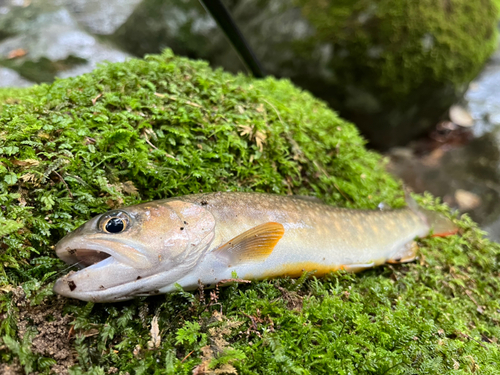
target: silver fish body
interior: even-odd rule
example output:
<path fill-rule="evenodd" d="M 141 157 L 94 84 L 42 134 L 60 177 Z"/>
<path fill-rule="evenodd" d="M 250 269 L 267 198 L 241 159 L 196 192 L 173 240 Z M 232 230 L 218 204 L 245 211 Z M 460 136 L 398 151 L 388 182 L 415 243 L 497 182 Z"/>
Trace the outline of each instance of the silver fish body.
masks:
<path fill-rule="evenodd" d="M 94 218 L 62 239 L 56 246 L 56 254 L 69 264 L 79 263 L 83 269 L 60 278 L 53 287 L 56 292 L 65 296 L 96 302 L 110 302 L 124 300 L 139 296 L 175 291 L 179 285 L 186 290 L 196 289 L 200 283 L 210 286 L 237 274 L 239 278 L 255 280 L 288 275 L 294 277 L 299 276 L 305 271 L 315 271 L 317 276 L 341 269 L 357 271 L 388 262 L 411 261 L 415 256 L 414 238 L 428 235 L 431 227 L 422 213 L 408 208 L 383 211 L 341 209 L 295 197 L 253 193 L 220 192 L 185 196 L 146 203 L 108 212 Z"/>

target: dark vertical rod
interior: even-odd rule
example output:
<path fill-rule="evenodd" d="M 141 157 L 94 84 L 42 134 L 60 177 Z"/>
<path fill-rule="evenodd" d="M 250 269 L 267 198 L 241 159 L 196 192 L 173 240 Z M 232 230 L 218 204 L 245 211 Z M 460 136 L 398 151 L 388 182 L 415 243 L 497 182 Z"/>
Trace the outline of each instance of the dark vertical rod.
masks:
<path fill-rule="evenodd" d="M 203 6 L 212 16 L 228 38 L 247 67 L 256 78 L 262 78 L 266 76 L 266 73 L 261 65 L 228 11 L 220 0 L 199 0 Z"/>

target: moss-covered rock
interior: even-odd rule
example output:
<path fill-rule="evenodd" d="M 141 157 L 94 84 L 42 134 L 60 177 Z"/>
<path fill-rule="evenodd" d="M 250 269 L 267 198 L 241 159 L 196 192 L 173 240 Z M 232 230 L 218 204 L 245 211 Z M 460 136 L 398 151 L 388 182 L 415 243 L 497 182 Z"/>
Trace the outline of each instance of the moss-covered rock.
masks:
<path fill-rule="evenodd" d="M 274 1 L 258 0 L 238 1 L 226 0 L 225 3 L 268 73 L 278 77 L 286 77 L 326 101 L 345 118 L 354 122 L 373 145 L 382 148 L 405 143 L 436 124 L 456 100 L 462 96 L 468 83 L 476 76 L 496 46 L 498 11 L 498 0 L 487 0 L 472 2 L 465 0 L 433 1 L 389 0 L 278 0 Z M 212 64 L 233 71 L 244 69 L 237 55 L 197 1 L 144 0 L 128 20 L 113 37 L 132 53 L 154 52 L 166 45 L 172 47 L 176 53 L 209 60 Z"/>
<path fill-rule="evenodd" d="M 168 51 L 161 56 L 102 66 L 93 73 L 23 90 L 0 91 L 0 372 L 16 370 L 32 373 L 65 372 L 71 366 L 71 373 L 198 374 L 214 371 L 245 374 L 318 373 L 458 373 L 496 373 L 500 360 L 498 344 L 500 315 L 499 246 L 483 239 L 480 231 L 467 217 L 456 223 L 463 229 L 460 236 L 422 240 L 420 261 L 408 265 L 381 267 L 356 275 L 336 273 L 321 280 L 273 280 L 197 293 L 178 293 L 113 304 L 95 305 L 52 295 L 51 287 L 56 277 L 69 271 L 51 249 L 58 239 L 94 215 L 113 207 L 199 191 L 236 190 L 316 195 L 334 205 L 374 209 L 381 201 L 396 207 L 403 204 L 401 187 L 384 171 L 380 156 L 365 149 L 355 127 L 339 118 L 321 102 L 284 81 L 269 79 L 260 81 L 209 69 L 206 63 L 177 58 Z M 448 212 L 428 197 L 421 200 L 424 205 Z"/>
<path fill-rule="evenodd" d="M 380 146 L 406 142 L 435 124 L 453 102 L 462 96 L 468 84 L 478 73 L 497 46 L 498 4 L 493 0 L 472 3 L 466 0 L 436 1 L 365 0 L 345 1 L 299 0 L 303 14 L 317 30 L 315 36 L 303 42 L 305 56 L 309 56 L 319 41 L 331 47 L 332 56 L 325 65 L 333 77 L 332 81 L 336 89 L 324 97 L 345 116 L 355 122 L 375 145 Z"/>

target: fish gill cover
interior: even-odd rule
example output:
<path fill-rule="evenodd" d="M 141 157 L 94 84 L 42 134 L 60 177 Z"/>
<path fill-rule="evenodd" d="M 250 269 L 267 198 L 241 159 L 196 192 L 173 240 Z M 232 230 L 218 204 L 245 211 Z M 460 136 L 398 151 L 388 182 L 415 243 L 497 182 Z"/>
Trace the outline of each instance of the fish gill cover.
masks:
<path fill-rule="evenodd" d="M 102 66 L 89 74 L 23 90 L 0 90 L 0 373 L 143 374 L 237 374 L 327 373 L 332 374 L 497 373 L 500 363 L 498 342 L 500 313 L 499 245 L 489 241 L 467 216 L 455 220 L 462 233 L 454 237 L 421 239 L 419 260 L 411 264 L 381 267 L 358 274 L 334 273 L 324 278 L 279 279 L 192 293 L 183 292 L 114 304 L 92 304 L 53 295 L 51 287 L 58 276 L 67 272 L 66 265 L 54 256 L 53 246 L 61 237 L 93 216 L 109 209 L 148 200 L 203 191 L 233 190 L 316 196 L 333 205 L 357 208 L 374 208 L 382 202 L 398 208 L 404 204 L 402 186 L 384 171 L 382 157 L 367 150 L 355 127 L 341 119 L 321 102 L 282 79 L 257 80 L 210 69 L 206 63 L 175 57 L 168 49 L 163 55 Z M 429 196 L 417 198 L 421 204 L 450 216 L 449 210 Z"/>

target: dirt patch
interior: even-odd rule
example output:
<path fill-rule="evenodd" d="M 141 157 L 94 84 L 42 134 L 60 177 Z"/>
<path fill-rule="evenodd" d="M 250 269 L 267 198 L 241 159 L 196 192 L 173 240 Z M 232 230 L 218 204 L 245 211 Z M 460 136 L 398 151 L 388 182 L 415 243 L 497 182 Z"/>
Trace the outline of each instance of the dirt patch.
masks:
<path fill-rule="evenodd" d="M 301 311 L 303 307 L 303 297 L 296 292 L 292 291 L 290 291 L 282 287 L 278 286 L 275 287 L 281 292 L 282 296 L 282 298 L 285 302 L 289 310 L 294 310 Z"/>
<path fill-rule="evenodd" d="M 24 374 L 24 372 L 23 368 L 19 363 L 16 359 L 13 364 L 4 364 L 0 363 L 0 374 L 5 375 L 19 375 Z"/>
<path fill-rule="evenodd" d="M 40 304 L 36 306 L 30 306 L 26 299 L 23 290 L 19 288 L 14 292 L 14 303 L 18 306 L 23 306 L 20 310 L 17 323 L 18 329 L 18 335 L 21 340 L 28 331 L 35 328 L 37 333 L 32 341 L 31 350 L 33 353 L 54 359 L 58 362 L 51 368 L 51 372 L 59 374 L 68 374 L 68 368 L 77 363 L 75 355 L 70 349 L 71 348 L 70 323 L 73 318 L 69 315 L 62 316 L 62 311 L 64 304 L 64 300 L 51 297 L 46 299 Z"/>

